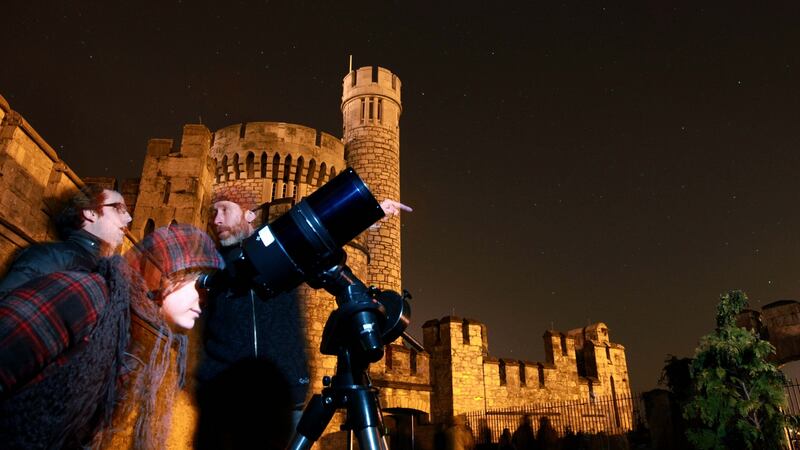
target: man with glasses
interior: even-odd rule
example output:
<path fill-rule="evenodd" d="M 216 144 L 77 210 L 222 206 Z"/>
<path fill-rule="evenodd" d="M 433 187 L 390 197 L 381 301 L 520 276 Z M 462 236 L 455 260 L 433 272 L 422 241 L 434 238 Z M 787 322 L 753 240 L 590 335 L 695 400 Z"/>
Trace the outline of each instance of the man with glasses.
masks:
<path fill-rule="evenodd" d="M 63 241 L 35 244 L 21 251 L 0 283 L 0 298 L 4 297 L 7 293 L 31 280 L 51 273 L 63 271 L 82 271 L 91 272 L 96 268 L 99 258 L 113 254 L 123 241 L 127 227 L 132 220 L 121 193 L 94 185 L 86 185 L 66 200 L 64 207 L 60 213 L 54 217 L 56 228 Z"/>

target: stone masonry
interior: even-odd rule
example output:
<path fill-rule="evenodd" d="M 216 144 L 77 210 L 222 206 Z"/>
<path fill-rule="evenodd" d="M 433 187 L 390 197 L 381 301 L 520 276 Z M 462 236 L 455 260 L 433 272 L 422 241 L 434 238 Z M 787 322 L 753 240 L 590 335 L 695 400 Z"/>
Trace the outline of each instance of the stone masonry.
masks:
<path fill-rule="evenodd" d="M 488 409 L 496 409 L 548 402 L 587 399 L 591 397 L 613 395 L 628 396 L 630 391 L 624 347 L 609 341 L 607 325 L 599 323 L 565 333 L 549 330 L 544 333 L 545 362 L 537 362 L 491 357 L 488 351 L 487 326 L 474 320 L 450 316 L 437 320 L 430 320 L 423 325 L 424 346 L 431 354 L 431 380 L 435 387 L 431 401 L 431 421 L 441 423 L 451 416 Z"/>
<path fill-rule="evenodd" d="M 386 69 L 378 67 L 363 67 L 350 73 L 344 78 L 341 109 L 343 116 L 343 138 L 346 160 L 364 180 L 379 200 L 388 199 L 400 200 L 400 166 L 399 121 L 402 109 L 400 99 L 401 83 L 398 77 Z M 401 291 L 400 219 L 395 217 L 383 223 L 379 229 L 366 231 L 370 257 L 369 274 L 366 283 L 397 291 Z"/>
<path fill-rule="evenodd" d="M 362 67 L 344 76 L 342 93 L 343 139 L 305 126 L 278 122 L 253 122 L 229 125 L 214 132 L 199 124 L 184 125 L 180 146 L 167 139 L 149 140 L 141 178 L 115 183 L 113 179 L 91 179 L 121 191 L 134 214 L 130 237 L 139 238 L 154 228 L 178 221 L 207 227 L 210 202 L 216 192 L 232 192 L 257 209 L 260 223 L 275 219 L 349 165 L 365 180 L 377 199 L 400 199 L 399 157 L 400 79 L 390 71 L 379 67 Z M 593 395 L 628 394 L 629 386 L 624 347 L 609 341 L 607 326 L 601 323 L 563 333 L 549 329 L 544 335 L 546 359 L 542 362 L 521 361 L 489 356 L 487 326 L 474 320 L 448 317 L 423 324 L 424 345 L 403 337 L 386 346 L 385 358 L 370 366 L 369 374 L 378 388 L 384 413 L 413 416 L 412 421 L 442 423 L 454 414 L 547 401 L 580 399 Z M 52 205 L 59 195 L 83 183 L 47 144 L 0 96 L 0 268 L 5 268 L 16 250 L 37 241 L 52 239 L 55 235 L 49 226 Z M 391 218 L 375 230 L 368 230 L 345 247 L 349 266 L 366 284 L 401 291 L 400 218 Z M 293 291 L 300 305 L 300 319 L 306 330 L 306 349 L 311 371 L 311 393 L 320 392 L 322 376 L 334 374 L 336 358 L 318 353 L 325 322 L 336 306 L 334 298 L 326 292 L 303 285 Z M 340 448 L 344 439 L 338 428 L 344 419 L 337 414 L 320 441 L 320 448 Z M 180 442 L 186 442 L 189 431 L 182 433 Z M 181 443 L 172 441 L 171 448 L 181 448 Z"/>

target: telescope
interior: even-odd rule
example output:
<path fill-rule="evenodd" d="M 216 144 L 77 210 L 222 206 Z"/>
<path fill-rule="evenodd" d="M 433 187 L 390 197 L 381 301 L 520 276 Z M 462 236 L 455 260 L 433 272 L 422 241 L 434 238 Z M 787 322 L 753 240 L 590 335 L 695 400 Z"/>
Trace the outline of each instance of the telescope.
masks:
<path fill-rule="evenodd" d="M 318 439 L 338 408 L 347 408 L 347 418 L 344 427 L 355 433 L 361 449 L 380 450 L 387 448 L 381 432 L 383 428 L 376 388 L 372 387 L 367 373 L 368 365 L 383 358 L 384 347 L 403 334 L 409 322 L 410 310 L 408 295 L 366 286 L 346 264 L 346 254 L 342 247 L 383 217 L 383 210 L 368 188 L 352 168 L 348 168 L 272 222 L 260 227 L 242 243 L 241 249 L 222 271 L 198 278 L 198 287 L 209 290 L 224 286 L 240 286 L 258 289 L 268 297 L 293 289 L 303 282 L 316 289 L 324 289 L 336 297 L 337 306 L 325 323 L 320 350 L 322 354 L 338 356 L 336 374 L 323 380 L 324 389 L 321 394 L 315 394 L 306 407 L 289 448 L 293 450 L 307 450 Z"/>

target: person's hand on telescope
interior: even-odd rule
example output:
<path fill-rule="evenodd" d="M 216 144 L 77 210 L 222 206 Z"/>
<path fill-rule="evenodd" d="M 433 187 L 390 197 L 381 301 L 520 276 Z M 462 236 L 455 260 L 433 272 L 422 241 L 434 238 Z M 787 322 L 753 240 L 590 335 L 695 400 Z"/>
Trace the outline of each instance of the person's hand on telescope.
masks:
<path fill-rule="evenodd" d="M 400 216 L 401 211 L 405 211 L 410 212 L 414 210 L 412 208 L 395 200 L 391 199 L 386 199 L 379 203 L 385 215 L 385 217 L 381 220 L 385 220 L 392 216 Z"/>

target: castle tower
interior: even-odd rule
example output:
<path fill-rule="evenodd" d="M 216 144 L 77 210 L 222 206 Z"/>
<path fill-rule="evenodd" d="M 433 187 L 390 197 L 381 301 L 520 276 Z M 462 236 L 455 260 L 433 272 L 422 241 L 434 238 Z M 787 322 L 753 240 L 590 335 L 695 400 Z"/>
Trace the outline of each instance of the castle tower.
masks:
<path fill-rule="evenodd" d="M 379 202 L 385 199 L 400 200 L 400 171 L 399 120 L 402 109 L 400 96 L 401 84 L 399 78 L 387 69 L 379 67 L 361 67 L 344 77 L 341 109 L 343 116 L 343 139 L 347 164 L 354 169 L 367 184 Z M 367 278 L 363 282 L 385 289 L 401 291 L 401 259 L 400 218 L 394 217 L 384 222 L 377 230 L 370 230 L 365 233 L 370 259 Z"/>
<path fill-rule="evenodd" d="M 175 151 L 172 139 L 153 139 L 149 141 L 136 200 L 134 219 L 130 228 L 134 236 L 140 239 L 155 228 L 168 225 L 173 222 L 194 224 L 202 228 L 207 220 L 208 206 L 211 196 L 211 188 L 213 169 L 208 156 L 211 137 L 210 131 L 203 125 L 189 124 L 184 126 L 180 149 Z"/>
<path fill-rule="evenodd" d="M 435 423 L 442 423 L 454 415 L 480 410 L 486 407 L 486 391 L 484 387 L 484 357 L 488 355 L 488 343 L 484 324 L 473 320 L 449 316 L 437 320 L 429 320 L 423 324 L 424 347 L 431 353 L 431 384 L 436 386 L 431 398 L 431 420 Z"/>
<path fill-rule="evenodd" d="M 630 387 L 625 350 L 624 346 L 610 341 L 608 327 L 605 323 L 599 322 L 577 329 L 571 330 L 566 334 L 575 340 L 576 355 L 578 359 L 579 375 L 586 377 L 595 378 L 598 382 L 598 386 L 594 391 L 596 395 L 620 395 L 625 396 L 630 395 Z"/>
<path fill-rule="evenodd" d="M 290 205 L 313 192 L 344 168 L 344 147 L 339 139 L 331 135 L 305 126 L 278 122 L 251 122 L 231 125 L 213 133 L 210 154 L 216 168 L 215 172 L 214 191 L 233 187 L 255 205 L 270 203 L 285 203 Z"/>

